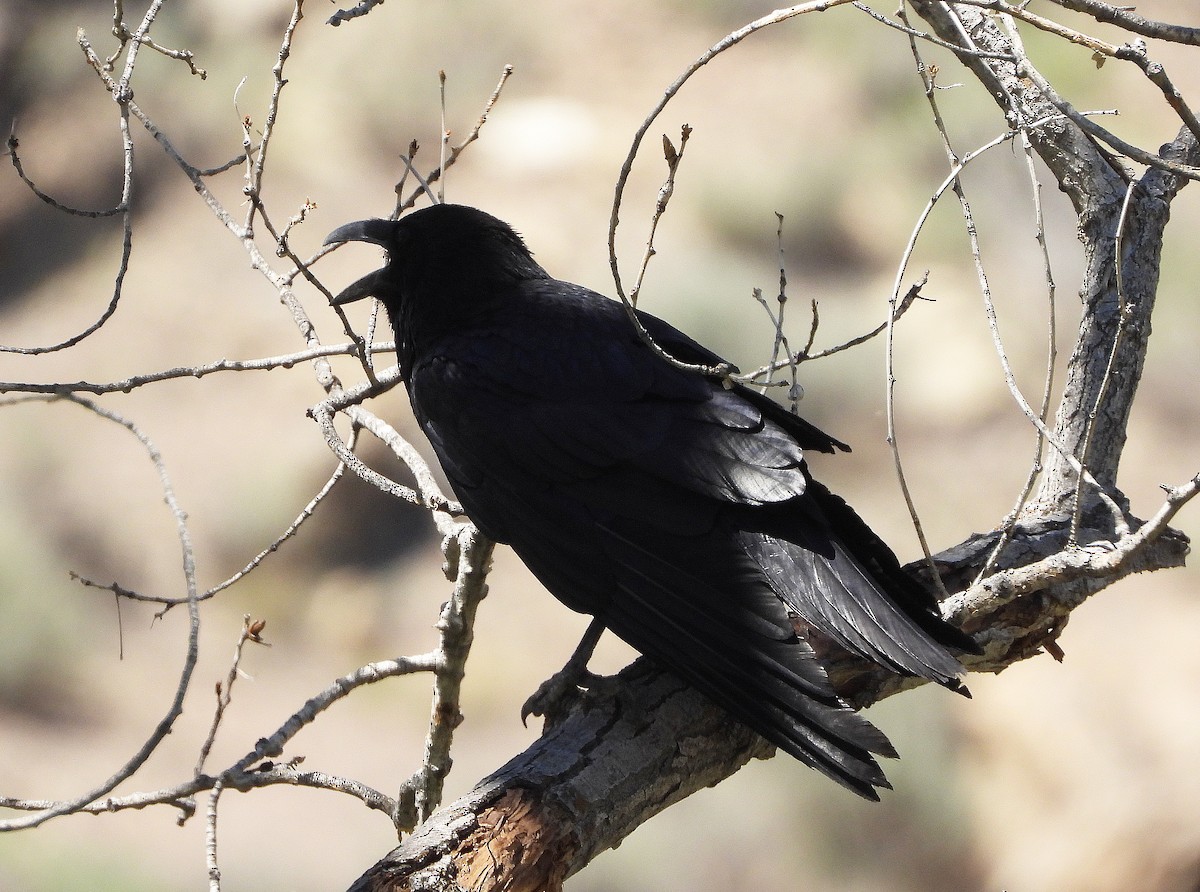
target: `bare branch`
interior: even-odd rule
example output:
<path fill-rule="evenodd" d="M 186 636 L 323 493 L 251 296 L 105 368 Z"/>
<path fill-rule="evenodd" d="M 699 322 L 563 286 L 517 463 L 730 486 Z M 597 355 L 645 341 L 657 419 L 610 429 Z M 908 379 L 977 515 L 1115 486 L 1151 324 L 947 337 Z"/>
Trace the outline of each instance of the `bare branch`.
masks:
<path fill-rule="evenodd" d="M 1050 0 L 1067 9 L 1086 13 L 1102 23 L 1111 23 L 1143 36 L 1200 47 L 1200 29 L 1151 20 L 1135 14 L 1132 6 L 1117 6 L 1097 0 Z"/>
<path fill-rule="evenodd" d="M 120 301 L 132 250 L 132 222 L 130 211 L 133 189 L 134 149 L 129 127 L 129 107 L 131 94 L 127 88 L 123 90 L 106 74 L 81 28 L 78 33 L 78 42 L 86 57 L 118 102 L 119 110 L 119 125 L 123 148 L 123 173 L 121 198 L 112 215 L 120 214 L 123 222 L 123 235 L 121 255 L 114 281 L 114 288 L 109 303 L 99 317 L 88 327 L 63 341 L 46 346 L 24 347 L 0 345 L 0 353 L 15 353 L 25 355 L 37 355 L 65 350 L 81 342 L 101 328 L 114 314 Z M 14 164 L 20 173 L 19 161 L 15 150 L 17 141 L 10 135 L 9 148 Z M 43 193 L 22 175 L 22 179 L 42 198 Z M 57 208 L 61 205 L 50 200 Z"/>
<path fill-rule="evenodd" d="M 442 809 L 353 884 L 351 892 L 396 888 L 440 888 L 439 882 L 484 877 L 491 888 L 558 890 L 564 880 L 663 808 L 732 774 L 752 758 L 770 757 L 771 747 L 674 677 L 641 658 L 620 672 L 615 682 L 586 691 L 531 747 L 479 782 L 471 792 Z M 1127 573 L 1182 564 L 1187 539 L 1169 529 L 1169 521 L 1200 489 L 1200 475 L 1168 493 L 1168 500 L 1151 521 L 1116 543 L 1063 552 L 1065 523 L 1022 531 L 1015 554 L 1031 562 L 1039 552 L 1046 560 L 999 573 L 949 599 L 944 608 L 969 628 L 977 628 L 986 653 L 968 659 L 971 671 L 996 672 L 1037 652 L 1058 633 L 1063 617 L 1086 596 Z M 847 656 L 833 660 L 832 677 L 840 694 L 862 706 L 919 684 Z M 993 533 L 936 556 L 948 582 L 970 578 L 991 549 Z"/>
<path fill-rule="evenodd" d="M 129 431 L 141 444 L 158 474 L 165 501 L 175 520 L 182 556 L 182 569 L 188 596 L 189 626 L 184 664 L 167 712 L 137 751 L 105 781 L 72 799 L 59 803 L 28 817 L 0 821 L 0 832 L 31 828 L 57 817 L 72 813 L 104 796 L 138 770 L 172 729 L 178 717 L 182 714 L 184 698 L 188 690 L 198 657 L 198 645 L 200 622 L 193 548 L 185 514 L 177 500 L 162 457 L 149 437 L 134 423 L 82 397 L 71 395 L 64 398 Z"/>
<path fill-rule="evenodd" d="M 319 345 L 302 351 L 250 360 L 235 360 L 219 359 L 198 366 L 180 367 L 138 375 L 112 382 L 98 383 L 84 381 L 66 383 L 0 382 L 0 393 L 26 393 L 47 394 L 88 393 L 96 395 L 115 393 L 126 393 L 143 386 L 168 380 L 191 378 L 199 379 L 220 372 L 266 371 L 276 369 L 290 369 L 299 364 L 330 356 L 358 354 L 359 344 Z M 371 350 L 375 352 L 386 352 L 395 350 L 394 342 L 372 343 Z"/>
<path fill-rule="evenodd" d="M 493 544 L 471 525 L 461 525 L 456 533 L 447 537 L 442 548 L 447 558 L 447 569 L 453 572 L 455 584 L 451 598 L 444 604 L 437 626 L 441 639 L 439 644 L 440 660 L 435 676 L 433 700 L 422 765 L 415 774 L 402 785 L 397 801 L 403 807 L 411 803 L 411 810 L 398 810 L 395 819 L 398 829 L 406 832 L 428 818 L 441 802 L 445 779 L 452 765 L 451 748 L 454 732 L 463 719 L 460 707 L 460 692 L 473 639 L 473 629 L 477 607 L 487 592 L 486 578 L 490 567 Z"/>
<path fill-rule="evenodd" d="M 442 656 L 435 652 L 369 663 L 337 679 L 329 686 L 309 699 L 270 736 L 260 739 L 252 750 L 221 775 L 228 779 L 245 773 L 256 763 L 266 759 L 273 759 L 281 755 L 286 745 L 305 727 L 312 723 L 322 712 L 360 687 L 398 676 L 437 671 Z"/>
<path fill-rule="evenodd" d="M 1029 472 L 1013 507 L 1000 526 L 1001 535 L 988 559 L 980 570 L 976 582 L 992 571 L 998 558 L 1009 541 L 1020 513 L 1032 495 L 1038 476 L 1041 472 L 1046 438 L 1043 430 L 1048 421 L 1057 361 L 1057 315 L 1055 298 L 1056 288 L 1045 229 L 1040 179 L 1034 161 L 1032 144 L 1026 131 L 1022 130 L 1020 139 L 1030 185 L 1035 225 L 1035 237 L 1040 249 L 1047 290 L 1047 322 L 1046 367 L 1042 397 L 1038 415 L 1043 427 L 1036 427 L 1034 455 Z M 1010 27 L 1009 31 L 1018 52 L 1025 52 L 1015 27 Z"/>
<path fill-rule="evenodd" d="M 666 134 L 663 135 L 664 156 L 667 164 L 668 174 L 659 191 L 651 221 L 644 254 L 635 283 L 630 290 L 627 305 L 629 309 L 635 308 L 649 263 L 655 253 L 654 240 L 658 225 L 667 208 L 674 191 L 676 176 L 683 158 L 693 128 L 684 123 L 681 128 L 679 148 L 677 150 Z M 648 337 L 640 325 L 635 314 L 630 311 L 630 317 L 634 324 Z"/>
<path fill-rule="evenodd" d="M 368 430 L 384 443 L 400 461 L 406 465 L 416 480 L 423 504 L 433 509 L 434 520 L 443 536 L 457 534 L 458 528 L 452 518 L 463 515 L 461 506 L 443 494 L 428 464 L 418 451 L 393 428 L 373 413 L 354 405 L 346 412 L 356 426 Z"/>
<path fill-rule="evenodd" d="M 343 22 L 368 14 L 375 7 L 382 4 L 385 0 L 361 0 L 355 6 L 348 10 L 340 9 L 327 20 L 327 24 L 337 27 Z"/>
<path fill-rule="evenodd" d="M 281 94 L 287 81 L 283 76 L 284 67 L 290 55 L 293 36 L 302 16 L 303 0 L 295 0 L 292 15 L 286 27 L 272 72 L 274 84 L 268 107 L 260 143 L 246 187 L 246 195 L 252 199 L 243 229 L 249 234 L 253 229 L 253 219 L 260 198 L 267 153 L 277 118 Z"/>
<path fill-rule="evenodd" d="M 148 32 L 162 7 L 164 0 L 153 0 L 143 17 L 136 31 L 130 35 L 122 20 L 119 24 L 122 34 L 114 28 L 114 34 L 125 42 L 131 43 L 126 56 L 125 68 L 113 91 L 115 100 L 122 104 L 132 98 L 131 82 L 139 50 L 149 41 Z"/>
<path fill-rule="evenodd" d="M 120 42 L 120 47 L 106 63 L 111 71 L 111 64 L 130 41 L 135 41 L 168 58 L 184 62 L 189 68 L 191 74 L 203 80 L 207 78 L 207 72 L 195 64 L 193 52 L 188 50 L 174 50 L 163 46 L 152 40 L 146 32 L 150 24 L 149 20 L 145 21 L 137 33 L 131 32 L 124 21 L 123 12 L 123 4 L 118 0 L 115 5 L 112 33 Z"/>
<path fill-rule="evenodd" d="M 232 663 L 224 683 L 218 682 L 215 687 L 217 702 L 209 732 L 200 748 L 194 773 L 198 778 L 203 772 L 204 766 L 219 729 L 222 718 L 232 699 L 232 691 L 240 672 L 240 665 L 245 644 L 249 641 L 264 645 L 261 633 L 266 624 L 264 620 L 252 621 L 248 613 L 243 618 L 243 625 L 236 643 Z M 214 806 L 217 791 L 214 786 Z"/>
<path fill-rule="evenodd" d="M 345 465 L 340 463 L 329 479 L 305 506 L 285 531 L 263 549 L 240 570 L 222 582 L 197 595 L 195 600 L 202 603 L 235 584 L 260 566 L 268 556 L 276 553 L 282 544 L 293 536 L 307 519 L 313 515 L 317 507 L 341 478 L 345 470 Z M 156 618 L 161 618 L 171 609 L 187 602 L 191 599 L 167 596 L 148 595 L 127 589 L 116 583 L 102 584 L 72 572 L 70 577 L 85 586 L 112 592 L 117 597 L 118 605 L 121 599 L 125 599 L 163 605 L 164 609 L 156 613 Z M 353 450 L 357 439 L 359 428 L 355 427 L 346 448 Z"/>
<path fill-rule="evenodd" d="M 950 618 L 965 625 L 986 616 L 1024 596 L 1080 580 L 1096 580 L 1105 585 L 1130 573 L 1145 569 L 1141 564 L 1148 549 L 1170 530 L 1169 523 L 1183 506 L 1200 492 L 1200 473 L 1179 487 L 1164 487 L 1168 498 L 1151 519 L 1112 543 L 1101 541 L 1082 546 L 1071 545 L 1038 561 L 995 573 L 950 598 L 942 607 Z M 995 671 L 985 655 L 978 664 L 968 657 L 969 669 Z M 1176 549 L 1180 563 L 1186 553 L 1186 540 L 1177 534 Z M 988 629 L 983 635 L 985 639 L 994 634 Z M 1068 537 L 1079 535 L 1068 530 Z"/>
<path fill-rule="evenodd" d="M 200 596 L 201 600 L 209 598 L 234 585 L 259 566 L 270 555 L 276 553 L 282 544 L 294 536 L 304 522 L 315 513 L 317 507 L 330 492 L 343 475 L 346 467 L 340 462 L 329 479 L 305 506 L 284 532 L 261 551 L 245 566 L 231 577 L 206 591 Z M 357 427 L 352 433 L 350 441 L 347 445 L 349 449 L 354 450 L 358 431 Z"/>
<path fill-rule="evenodd" d="M 366 387 L 346 393 L 339 390 L 334 396 L 310 408 L 308 415 L 318 423 L 331 449 L 347 467 L 367 482 L 403 500 L 454 516 L 462 514 L 461 506 L 445 497 L 441 492 L 427 465 L 415 450 L 389 426 L 372 413 L 355 404 L 376 392 L 375 388 Z M 334 414 L 343 410 L 354 424 L 370 430 L 391 447 L 398 457 L 407 464 L 417 479 L 420 492 L 389 480 L 366 466 L 344 443 L 333 424 Z M 385 388 L 394 385 L 398 379 L 398 369 L 393 369 L 391 374 L 385 378 Z"/>
<path fill-rule="evenodd" d="M 206 847 L 206 861 L 208 869 L 209 885 L 210 892 L 220 892 L 221 884 L 221 875 L 218 863 L 217 852 L 217 812 L 218 802 L 224 785 L 222 780 L 218 779 L 214 784 L 209 797 L 209 803 L 206 813 L 205 829 Z"/>
<path fill-rule="evenodd" d="M 624 191 L 642 140 L 661 112 L 694 74 L 722 53 L 739 43 L 747 37 L 763 29 L 803 14 L 823 11 L 847 3 L 852 0 L 814 0 L 810 2 L 778 10 L 730 33 L 698 57 L 664 92 L 662 97 L 640 125 L 634 135 L 631 146 L 623 163 L 616 183 L 608 233 L 609 262 L 617 295 L 624 302 L 628 302 L 628 298 L 622 286 L 615 246 L 616 233 Z"/>
<path fill-rule="evenodd" d="M 486 102 L 483 109 L 472 128 L 461 142 L 450 148 L 449 156 L 445 158 L 441 165 L 425 177 L 420 188 L 412 192 L 407 200 L 400 201 L 400 194 L 403 184 L 403 180 L 396 185 L 397 197 L 397 204 L 393 212 L 392 219 L 398 218 L 403 211 L 414 206 L 420 195 L 427 192 L 430 185 L 439 181 L 444 173 L 455 164 L 465 149 L 478 139 L 509 78 L 514 73 L 514 66 L 506 63 L 496 85 Z M 411 143 L 408 155 L 404 157 L 407 175 L 412 160 L 416 153 L 417 145 L 415 140 Z"/>
<path fill-rule="evenodd" d="M 8 138 L 6 143 L 7 153 L 10 157 L 15 170 L 18 176 L 39 199 L 59 211 L 75 216 L 90 218 L 101 218 L 113 216 L 124 213 L 128 207 L 123 203 L 101 210 L 93 210 L 76 208 L 62 203 L 41 189 L 37 185 L 26 173 L 18 153 L 19 141 L 14 131 Z"/>

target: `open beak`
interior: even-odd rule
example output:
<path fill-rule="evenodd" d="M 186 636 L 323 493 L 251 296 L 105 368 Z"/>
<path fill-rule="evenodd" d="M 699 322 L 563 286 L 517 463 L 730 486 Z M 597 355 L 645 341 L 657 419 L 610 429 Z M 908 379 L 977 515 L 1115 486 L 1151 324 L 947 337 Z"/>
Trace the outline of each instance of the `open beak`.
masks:
<path fill-rule="evenodd" d="M 374 244 L 387 248 L 396 222 L 382 219 L 369 219 L 349 223 L 337 228 L 326 237 L 323 244 L 328 245 L 352 241 L 360 241 Z M 332 304 L 336 306 L 342 306 L 377 294 L 385 271 L 381 269 L 368 274 L 348 286 L 333 299 Z"/>
<path fill-rule="evenodd" d="M 380 291 L 381 281 L 385 270 L 381 269 L 368 274 L 348 286 L 333 298 L 330 305 L 337 306 L 343 306 L 368 297 L 376 296 Z"/>

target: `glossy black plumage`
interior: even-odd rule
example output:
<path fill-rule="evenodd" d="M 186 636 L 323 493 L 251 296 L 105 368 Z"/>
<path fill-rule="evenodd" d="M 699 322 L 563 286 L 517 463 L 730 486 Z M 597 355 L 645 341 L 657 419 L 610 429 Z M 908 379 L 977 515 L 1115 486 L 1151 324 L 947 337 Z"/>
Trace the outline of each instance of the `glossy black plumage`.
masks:
<path fill-rule="evenodd" d="M 872 754 L 895 755 L 884 735 L 839 700 L 801 631 L 812 626 L 848 650 L 902 674 L 921 676 L 954 688 L 962 668 L 949 648 L 974 648 L 969 638 L 943 622 L 932 599 L 902 571 L 895 557 L 846 504 L 810 478 L 802 453 L 848 448 L 757 392 L 672 368 L 641 343 L 620 303 L 546 274 L 508 225 L 473 208 L 438 204 L 395 221 L 372 220 L 349 224 L 330 234 L 327 243 L 361 239 L 385 247 L 389 263 L 342 291 L 337 303 L 377 296 L 388 310 L 414 412 L 470 518 L 491 538 L 511 546 L 546 587 L 569 608 L 596 616 L 618 636 L 682 677 L 787 752 L 870 799 L 887 783 Z M 720 358 L 649 313 L 638 313 L 644 326 L 665 351 L 686 362 L 713 364 Z"/>

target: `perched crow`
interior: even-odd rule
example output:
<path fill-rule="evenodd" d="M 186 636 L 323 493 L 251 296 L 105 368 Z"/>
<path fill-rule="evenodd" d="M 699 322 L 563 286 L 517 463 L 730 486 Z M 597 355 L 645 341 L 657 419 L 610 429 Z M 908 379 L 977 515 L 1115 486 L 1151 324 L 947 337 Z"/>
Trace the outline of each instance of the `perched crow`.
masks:
<path fill-rule="evenodd" d="M 330 234 L 325 242 L 365 241 L 384 247 L 388 265 L 348 286 L 334 301 L 339 305 L 373 295 L 384 304 L 395 332 L 400 367 L 417 418 L 470 519 L 492 540 L 509 544 L 550 592 L 571 609 L 595 616 L 594 629 L 606 628 L 688 682 L 780 748 L 869 799 L 888 783 L 872 755 L 895 756 L 887 738 L 837 696 L 805 635 L 814 629 L 850 652 L 900 674 L 920 676 L 957 690 L 962 667 L 949 648 L 975 649 L 969 637 L 942 621 L 934 600 L 903 571 L 892 552 L 847 505 L 810 477 L 802 453 L 849 448 L 753 390 L 674 368 L 643 344 L 621 304 L 574 284 L 552 279 L 509 225 L 477 209 L 442 204 L 391 221 L 378 219 L 349 223 Z M 639 311 L 642 326 L 676 360 L 715 365 L 721 358 L 658 318 Z"/>

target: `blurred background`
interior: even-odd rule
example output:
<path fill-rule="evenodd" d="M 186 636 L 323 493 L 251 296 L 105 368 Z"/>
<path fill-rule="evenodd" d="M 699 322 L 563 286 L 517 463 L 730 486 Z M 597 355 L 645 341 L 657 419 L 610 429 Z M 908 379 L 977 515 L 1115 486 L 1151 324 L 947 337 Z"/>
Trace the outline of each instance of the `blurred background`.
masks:
<path fill-rule="evenodd" d="M 658 816 L 566 884 L 569 890 L 1174 890 L 1200 889 L 1200 607 L 1195 569 L 1125 580 L 1077 610 L 1061 641 L 1064 663 L 1042 656 L 995 676 L 971 678 L 972 702 L 923 688 L 870 710 L 903 754 L 882 805 L 865 804 L 786 757 L 758 763 Z M 306 257 L 337 224 L 391 212 L 403 151 L 416 138 L 420 171 L 437 165 L 439 69 L 446 71 L 447 121 L 455 142 L 469 131 L 506 63 L 516 70 L 480 139 L 449 173 L 447 200 L 479 205 L 513 224 L 553 274 L 612 294 L 605 241 L 615 179 L 634 132 L 664 90 L 702 50 L 770 7 L 746 2 L 393 2 L 335 30 L 323 23 L 336 5 L 310 0 L 294 43 L 263 196 L 276 224 L 316 202 L 291 243 Z M 761 32 L 698 73 L 650 131 L 626 195 L 618 244 L 626 283 L 633 281 L 664 167 L 658 137 L 694 128 L 640 303 L 749 369 L 769 358 L 773 330 L 751 289 L 778 290 L 777 212 L 783 215 L 792 345 L 803 345 L 818 300 L 821 349 L 882 322 L 900 256 L 921 209 L 948 169 L 905 37 L 846 6 Z M 69 572 L 149 593 L 183 595 L 178 541 L 153 468 L 130 433 L 68 403 L 23 403 L 0 412 L 0 795 L 66 799 L 106 778 L 134 752 L 166 710 L 182 663 L 187 617 L 127 603 L 71 581 Z M 367 661 L 429 650 L 438 609 L 449 591 L 429 516 L 347 476 L 315 517 L 259 570 L 203 607 L 200 662 L 181 722 L 125 792 L 169 786 L 190 776 L 245 613 L 266 619 L 270 648 L 250 647 L 209 768 L 228 766 L 332 679 Z M 917 506 L 935 551 L 997 524 L 1011 508 L 1031 461 L 1034 439 L 1002 382 L 957 205 L 949 199 L 930 218 L 909 271 L 931 280 L 896 334 L 898 437 Z M 150 137 L 137 126 L 133 254 L 119 310 L 100 331 L 70 350 L 38 356 L 0 355 L 0 381 L 108 381 L 162 369 L 294 352 L 303 345 L 277 295 Z M 189 520 L 202 587 L 227 578 L 282 532 L 336 465 L 305 409 L 322 397 L 309 366 L 178 380 L 101 398 L 102 405 L 135 421 L 158 447 Z M 116 108 L 77 47 L 81 26 L 102 56 L 116 51 L 108 2 L 0 0 L 0 123 L 14 125 L 27 173 L 64 204 L 101 209 L 119 201 L 122 156 Z M 193 165 L 217 166 L 240 152 L 242 115 L 262 127 L 288 2 L 166 3 L 152 34 L 163 45 L 193 50 L 208 79 L 192 77 L 183 63 L 141 51 L 134 98 Z M 502 547 L 480 612 L 447 797 L 458 796 L 537 737 L 518 720 L 520 703 L 567 658 L 586 622 L 558 605 Z M 120 254 L 120 220 L 67 217 L 37 200 L 6 165 L 0 176 L 0 343 L 27 346 L 59 342 L 94 322 L 110 299 Z M 220 857 L 226 889 L 342 889 L 395 843 L 389 821 L 346 796 L 284 787 L 221 798 Z M 1192 186 L 1173 205 L 1152 347 L 1122 469 L 1122 486 L 1143 518 L 1162 503 L 1158 483 L 1179 484 L 1197 471 L 1198 190 Z M 0 839 L 0 890 L 205 889 L 204 823 L 161 807 L 100 817 L 70 817 Z M 804 416 L 855 447 L 853 455 L 814 459 L 814 472 L 858 509 L 906 561 L 919 553 L 884 442 L 884 352 L 881 340 L 802 368 Z M 1031 402 L 1039 398 L 1045 362 L 1046 296 L 1023 157 L 1008 144 L 979 159 L 965 174 L 1007 348 Z M 430 699 L 427 681 L 411 677 L 360 690 L 298 736 L 285 755 L 392 793 L 418 762 Z M 1129 140 L 1152 148 L 1174 137 L 1178 122 L 1135 70 L 1027 35 L 1034 60 L 1077 108 L 1122 110 L 1104 122 Z M 991 140 L 1005 126 L 993 103 L 948 56 L 928 50 L 940 67 L 938 99 L 960 154 Z M 1071 209 L 1047 176 L 1043 190 L 1059 312 L 1059 348 L 1069 353 L 1077 321 L 1080 256 Z M 320 263 L 318 275 L 334 291 L 379 263 L 377 251 L 360 245 Z M 1196 98 L 1196 54 L 1152 45 L 1186 95 Z M 398 390 L 372 407 L 429 453 Z M 1148 17 L 1197 23 L 1200 2 L 1163 0 L 1138 5 Z M 318 292 L 297 290 L 327 344 L 345 339 Z M 238 168 L 211 182 L 234 216 L 244 215 Z M 405 478 L 381 447 L 368 442 L 364 454 L 380 471 Z M 597 667 L 615 671 L 631 653 L 607 640 Z M 1118 31 L 1067 19 L 1119 44 Z M 353 361 L 339 362 L 347 382 L 360 380 Z M 1195 506 L 1177 524 L 1195 534 Z"/>

